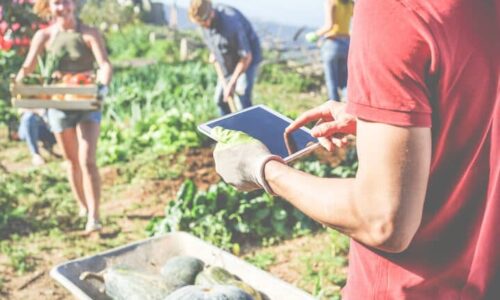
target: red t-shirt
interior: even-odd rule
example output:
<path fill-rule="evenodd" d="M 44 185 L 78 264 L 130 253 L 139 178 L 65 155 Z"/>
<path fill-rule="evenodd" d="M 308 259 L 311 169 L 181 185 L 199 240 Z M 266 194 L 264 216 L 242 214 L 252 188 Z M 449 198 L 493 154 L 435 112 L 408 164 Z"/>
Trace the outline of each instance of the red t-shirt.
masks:
<path fill-rule="evenodd" d="M 493 0 L 444 0 L 440 1 L 414 0 L 356 0 L 349 57 L 349 101 L 347 111 L 362 119 L 407 127 L 431 127 L 433 148 L 430 175 L 421 225 L 408 249 L 398 254 L 385 253 L 352 241 L 349 260 L 349 273 L 344 295 L 347 300 L 360 299 L 500 299 L 500 93 L 499 81 L 500 31 L 496 22 L 495 5 Z"/>

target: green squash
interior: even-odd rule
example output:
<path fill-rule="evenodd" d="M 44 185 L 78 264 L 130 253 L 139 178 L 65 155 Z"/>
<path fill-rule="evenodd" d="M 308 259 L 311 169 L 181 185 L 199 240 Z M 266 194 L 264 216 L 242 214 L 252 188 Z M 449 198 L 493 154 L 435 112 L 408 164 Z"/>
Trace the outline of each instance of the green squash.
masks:
<path fill-rule="evenodd" d="M 163 300 L 253 300 L 252 296 L 240 289 L 234 286 L 226 285 L 215 285 L 210 287 L 202 286 L 186 286 L 179 289 L 174 292 L 165 298 Z"/>
<path fill-rule="evenodd" d="M 223 285 L 229 282 L 237 279 L 235 276 L 223 268 L 215 266 L 209 266 L 196 276 L 195 283 L 197 285 L 204 285 L 208 286 L 215 285 Z"/>
<path fill-rule="evenodd" d="M 249 294 L 255 300 L 262 300 L 263 298 L 260 292 L 256 290 L 251 286 L 245 282 L 238 280 L 234 280 L 227 283 L 230 285 L 232 285 L 237 287 Z"/>
<path fill-rule="evenodd" d="M 252 296 L 256 300 L 262 300 L 261 294 L 256 290 L 246 283 L 240 280 L 235 276 L 226 270 L 220 267 L 215 266 L 211 266 L 206 268 L 196 276 L 195 285 L 205 286 L 222 285 L 232 285 L 237 287 L 241 289 Z"/>
<path fill-rule="evenodd" d="M 146 273 L 123 265 L 117 265 L 106 269 L 102 275 L 104 280 L 105 290 L 106 294 L 115 300 L 159 300 L 163 299 L 176 289 L 167 283 L 163 277 L 155 274 Z"/>
<path fill-rule="evenodd" d="M 160 272 L 161 274 L 169 284 L 177 289 L 178 288 L 188 285 L 193 285 L 195 281 L 196 276 L 203 270 L 204 266 L 204 262 L 197 258 L 189 256 L 176 256 L 169 259 L 161 269 Z"/>

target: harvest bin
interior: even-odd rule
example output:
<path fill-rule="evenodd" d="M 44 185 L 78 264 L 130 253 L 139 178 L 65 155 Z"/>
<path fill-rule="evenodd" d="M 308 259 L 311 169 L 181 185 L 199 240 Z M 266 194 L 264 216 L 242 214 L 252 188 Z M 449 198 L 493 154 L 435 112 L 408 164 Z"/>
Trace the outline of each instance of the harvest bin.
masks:
<path fill-rule="evenodd" d="M 40 85 L 30 84 L 29 85 L 15 82 L 11 75 L 10 90 L 12 97 L 11 101 L 13 107 L 20 108 L 54 108 L 68 110 L 96 110 L 100 109 L 102 102 L 98 97 L 98 86 L 94 84 L 90 84 L 74 86 L 70 86 L 63 84 Z"/>
<path fill-rule="evenodd" d="M 239 277 L 254 288 L 265 294 L 269 299 L 306 300 L 316 298 L 290 284 L 283 281 L 231 254 L 211 245 L 192 235 L 184 232 L 176 232 L 157 237 L 147 239 L 117 248 L 92 256 L 69 261 L 54 267 L 50 273 L 52 277 L 66 288 L 78 299 L 91 299 L 98 300 L 111 299 L 106 294 L 99 291 L 103 284 L 95 280 L 90 280 L 83 281 L 79 279 L 80 274 L 85 271 L 98 272 L 114 264 L 125 264 L 142 270 L 155 272 L 159 274 L 159 270 L 169 257 L 180 255 L 187 255 L 196 257 L 208 264 L 222 267 Z"/>

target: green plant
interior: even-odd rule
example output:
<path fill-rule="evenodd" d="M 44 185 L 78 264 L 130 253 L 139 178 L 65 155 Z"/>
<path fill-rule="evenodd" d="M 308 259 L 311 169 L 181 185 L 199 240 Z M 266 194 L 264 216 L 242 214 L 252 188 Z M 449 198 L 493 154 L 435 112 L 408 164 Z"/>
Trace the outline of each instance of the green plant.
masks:
<path fill-rule="evenodd" d="M 147 227 L 147 232 L 152 235 L 181 230 L 188 231 L 201 238 L 223 248 L 232 250 L 239 249 L 238 244 L 244 241 L 253 241 L 261 243 L 266 239 L 273 238 L 277 240 L 290 237 L 298 232 L 305 233 L 319 229 L 320 225 L 316 223 L 284 201 L 259 191 L 247 193 L 239 192 L 229 185 L 222 182 L 210 186 L 207 191 L 197 191 L 196 187 L 192 181 L 186 180 L 179 191 L 176 200 L 169 203 L 165 211 L 165 217 L 153 219 Z"/>
<path fill-rule="evenodd" d="M 274 264 L 276 260 L 276 256 L 274 253 L 268 252 L 263 252 L 252 256 L 246 257 L 245 260 L 254 265 L 264 270 L 268 270 L 269 267 Z"/>
<path fill-rule="evenodd" d="M 53 80 L 52 74 L 59 68 L 60 60 L 65 54 L 64 52 L 56 54 L 51 52 L 47 52 L 44 58 L 37 56 L 38 64 L 38 70 L 43 80 L 43 84 L 51 84 Z"/>
<path fill-rule="evenodd" d="M 10 264 L 13 269 L 19 274 L 23 274 L 30 271 L 34 270 L 36 265 L 31 253 L 24 248 L 20 247 L 14 247 L 9 241 L 5 241 L 0 244 L 0 252 L 7 256 Z"/>
<path fill-rule="evenodd" d="M 277 85 L 285 85 L 288 92 L 296 93 L 307 92 L 318 88 L 322 83 L 322 79 L 315 77 L 312 75 L 306 75 L 300 74 L 286 66 L 285 64 L 266 64 L 262 66 L 258 79 L 259 82 L 268 84 Z"/>
<path fill-rule="evenodd" d="M 84 23 L 107 30 L 105 29 L 115 26 L 121 27 L 127 24 L 139 22 L 140 18 L 139 13 L 134 12 L 134 7 L 131 0 L 129 5 L 122 4 L 117 0 L 109 0 L 105 1 L 95 0 L 87 0 L 80 10 L 79 16 Z"/>
<path fill-rule="evenodd" d="M 68 228 L 76 225 L 73 218 L 75 207 L 71 194 L 70 188 L 64 174 L 45 168 L 31 170 L 25 173 L 0 173 L 0 212 L 0 239 L 6 239 L 15 234 L 27 234 L 38 231 L 50 230 L 55 227 L 62 228 Z"/>
<path fill-rule="evenodd" d="M 0 187 L 0 238 L 3 239 L 7 234 L 11 225 L 17 221 L 22 220 L 26 213 L 26 207 L 20 205 L 17 196 L 17 188 L 21 182 L 11 183 L 12 179 L 6 174 L 0 173 L 0 181 L 3 183 Z"/>
<path fill-rule="evenodd" d="M 5 106 L 9 102 L 11 97 L 9 89 L 10 80 L 10 76 L 16 74 L 20 68 L 22 64 L 23 60 L 22 56 L 18 55 L 15 50 L 10 50 L 6 51 L 1 49 L 0 54 L 0 103 Z M 7 117 L 0 115 L 0 120 L 4 121 Z"/>
<path fill-rule="evenodd" d="M 313 294 L 320 299 L 340 299 L 340 288 L 345 285 L 346 279 L 345 269 L 347 265 L 347 256 L 349 245 L 349 238 L 346 236 L 334 230 L 328 230 L 329 234 L 329 243 L 317 251 L 305 254 L 301 259 L 302 263 L 306 269 L 299 284 L 301 286 L 313 286 Z"/>

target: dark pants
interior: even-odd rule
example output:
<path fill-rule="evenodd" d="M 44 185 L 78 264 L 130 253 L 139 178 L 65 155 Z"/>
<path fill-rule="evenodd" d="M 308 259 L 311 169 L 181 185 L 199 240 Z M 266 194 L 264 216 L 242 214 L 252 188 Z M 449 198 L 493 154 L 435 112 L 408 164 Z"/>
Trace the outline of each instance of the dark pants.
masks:
<path fill-rule="evenodd" d="M 235 90 L 235 95 L 234 99 L 235 105 L 238 110 L 252 106 L 251 96 L 259 63 L 255 63 L 250 65 L 244 73 L 240 75 L 237 82 Z M 222 81 L 221 83 L 219 79 L 215 91 L 214 99 L 219 109 L 219 114 L 224 115 L 230 113 L 230 109 L 228 103 L 223 101 L 223 96 L 224 94 Z"/>
<path fill-rule="evenodd" d="M 25 140 L 32 155 L 35 154 L 39 154 L 39 150 L 37 144 L 39 140 L 43 143 L 43 147 L 47 149 L 47 150 L 51 150 L 53 146 L 56 142 L 55 138 L 53 134 L 49 129 L 45 122 L 38 114 L 31 112 L 24 112 L 21 117 L 19 128 L 18 130 L 20 139 Z"/>

